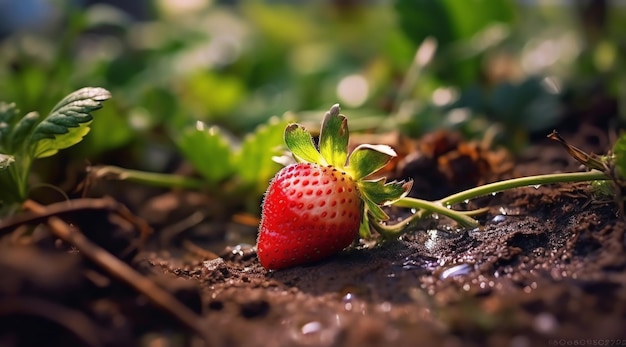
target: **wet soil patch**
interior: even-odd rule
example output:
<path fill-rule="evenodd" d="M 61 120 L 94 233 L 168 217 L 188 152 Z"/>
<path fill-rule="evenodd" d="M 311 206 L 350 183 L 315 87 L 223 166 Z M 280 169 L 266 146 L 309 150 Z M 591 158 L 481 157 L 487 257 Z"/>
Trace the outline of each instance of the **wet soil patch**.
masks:
<path fill-rule="evenodd" d="M 154 232 L 148 237 L 145 226 L 116 204 L 31 217 L 29 223 L 14 220 L 0 224 L 0 346 L 56 345 L 61 346 L 360 346 L 483 346 L 626 345 L 626 225 L 614 202 L 596 200 L 585 184 L 566 184 L 517 189 L 472 201 L 472 207 L 490 207 L 480 219 L 483 226 L 472 230 L 456 230 L 446 219 L 433 219 L 416 224 L 400 239 L 377 245 L 362 243 L 318 263 L 268 273 L 257 261 L 254 246 L 255 226 L 241 226 L 226 219 L 208 218 L 202 223 L 193 223 L 195 210 L 201 211 L 205 200 L 196 193 L 174 192 L 160 195 L 125 198 L 134 213 L 151 222 Z M 78 232 L 117 258 L 136 275 L 127 280 L 69 241 L 62 242 L 62 232 Z M 524 175 L 578 168 L 568 158 L 538 155 L 553 152 L 539 150 L 522 159 Z M 172 203 L 184 224 L 163 222 L 148 206 L 158 201 Z M 407 212 L 390 208 L 392 218 L 404 216 Z M 152 293 L 166 294 L 164 303 Z M 34 222 L 47 222 L 33 229 Z"/>

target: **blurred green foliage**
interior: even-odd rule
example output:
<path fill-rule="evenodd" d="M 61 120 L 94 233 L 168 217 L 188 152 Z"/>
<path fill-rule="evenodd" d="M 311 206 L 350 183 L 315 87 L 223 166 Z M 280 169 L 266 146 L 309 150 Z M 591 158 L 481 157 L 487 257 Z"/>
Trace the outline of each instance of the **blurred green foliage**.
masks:
<path fill-rule="evenodd" d="M 14 101 L 24 109 L 43 112 L 70 91 L 86 85 L 100 85 L 110 90 L 114 98 L 101 113 L 90 135 L 68 155 L 109 164 L 131 164 L 138 169 L 166 171 L 169 158 L 158 158 L 179 151 L 190 161 L 201 162 L 193 153 L 192 146 L 213 145 L 216 152 L 225 150 L 219 141 L 206 144 L 203 139 L 180 146 L 180 134 L 200 121 L 208 127 L 217 126 L 239 139 L 275 115 L 294 110 L 300 121 L 316 123 L 323 111 L 338 101 L 350 116 L 352 129 L 382 131 L 396 128 L 414 137 L 441 126 L 458 129 L 469 136 L 481 137 L 488 128 L 499 129 L 502 141 L 513 148 L 523 148 L 532 132 L 545 132 L 567 119 L 567 124 L 575 124 L 579 115 L 594 111 L 598 98 L 618 106 L 598 108 L 613 118 L 622 117 L 626 99 L 624 56 L 626 7 L 617 2 L 599 1 L 554 2 L 550 1 L 450 0 L 342 1 L 203 1 L 149 0 L 129 2 L 29 0 L 0 6 L 32 6 L 22 20 L 8 8 L 0 8 L 0 99 Z M 201 171 L 205 175 L 227 176 L 233 163 L 223 162 L 221 170 Z M 123 152 L 127 157 L 106 157 L 111 151 Z M 165 147 L 176 149 L 168 151 L 153 150 Z"/>

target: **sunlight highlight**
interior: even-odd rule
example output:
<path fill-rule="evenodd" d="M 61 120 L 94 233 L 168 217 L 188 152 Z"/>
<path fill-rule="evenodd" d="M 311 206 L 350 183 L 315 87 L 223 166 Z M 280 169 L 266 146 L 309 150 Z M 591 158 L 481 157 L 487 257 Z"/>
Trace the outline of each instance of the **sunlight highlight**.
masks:
<path fill-rule="evenodd" d="M 359 107 L 366 101 L 369 95 L 369 84 L 365 78 L 362 75 L 354 74 L 345 77 L 340 81 L 337 87 L 337 95 L 341 102 L 343 104 L 350 107 Z"/>

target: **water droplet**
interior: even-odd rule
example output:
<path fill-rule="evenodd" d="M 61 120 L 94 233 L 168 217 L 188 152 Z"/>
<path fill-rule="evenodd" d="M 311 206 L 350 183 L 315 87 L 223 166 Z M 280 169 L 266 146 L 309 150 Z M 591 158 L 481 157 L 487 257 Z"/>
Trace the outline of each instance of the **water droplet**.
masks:
<path fill-rule="evenodd" d="M 405 270 L 409 270 L 418 269 L 422 268 L 418 262 L 414 260 L 410 259 L 406 259 L 402 264 L 402 268 Z"/>
<path fill-rule="evenodd" d="M 473 237 L 477 236 L 477 234 L 479 234 L 481 230 L 480 227 L 477 227 L 473 229 L 468 231 L 468 236 Z"/>
<path fill-rule="evenodd" d="M 463 263 L 464 264 L 459 264 L 448 268 L 441 272 L 440 276 L 439 276 L 441 280 L 448 278 L 468 275 L 473 270 L 473 266 Z"/>
<path fill-rule="evenodd" d="M 491 196 L 496 196 L 497 192 L 493 192 L 492 191 Z"/>
<path fill-rule="evenodd" d="M 465 204 L 467 204 L 471 201 L 469 199 L 465 199 L 463 202 Z"/>
<path fill-rule="evenodd" d="M 424 247 L 425 247 L 429 250 L 433 250 L 438 244 L 439 234 L 439 230 L 435 229 L 430 229 L 426 231 L 426 236 L 427 238 L 424 242 Z"/>
<path fill-rule="evenodd" d="M 542 186 L 539 184 L 536 185 L 534 185 L 533 188 L 538 189 Z"/>
<path fill-rule="evenodd" d="M 237 244 L 231 251 L 231 253 L 234 255 L 243 256 L 244 254 L 244 247 L 247 247 L 248 245 Z"/>
<path fill-rule="evenodd" d="M 506 219 L 505 215 L 501 215 L 501 214 L 493 217 L 492 222 L 496 224 L 505 221 Z"/>
<path fill-rule="evenodd" d="M 313 320 L 309 318 L 313 312 L 310 312 L 306 315 L 300 315 L 285 322 L 289 330 L 289 335 L 293 342 L 288 345 L 295 344 L 301 346 L 333 345 L 339 335 L 341 322 L 338 314 L 332 314 L 324 312 L 315 312 L 313 315 L 320 318 Z"/>
<path fill-rule="evenodd" d="M 413 214 L 417 213 L 417 209 L 416 208 L 412 208 L 411 207 L 410 212 Z"/>
<path fill-rule="evenodd" d="M 219 255 L 223 258 L 227 260 L 245 260 L 250 258 L 256 255 L 256 247 L 246 243 L 241 243 L 231 247 L 226 247 L 224 251 Z"/>
<path fill-rule="evenodd" d="M 342 297 L 342 301 L 344 304 L 344 309 L 347 311 L 351 311 L 353 308 L 353 300 L 355 299 L 355 295 L 353 293 L 349 292 Z"/>
<path fill-rule="evenodd" d="M 308 334 L 312 334 L 318 332 L 322 329 L 322 325 L 320 322 L 316 321 L 312 321 L 303 325 L 301 329 L 302 334 L 306 335 Z"/>

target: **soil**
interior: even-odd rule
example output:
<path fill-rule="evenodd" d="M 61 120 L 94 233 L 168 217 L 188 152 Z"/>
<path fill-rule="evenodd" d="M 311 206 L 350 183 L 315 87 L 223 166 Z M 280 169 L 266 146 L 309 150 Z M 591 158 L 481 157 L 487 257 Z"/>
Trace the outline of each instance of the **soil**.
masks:
<path fill-rule="evenodd" d="M 208 219 L 198 214 L 207 198 L 196 192 L 157 192 L 118 182 L 107 183 L 105 191 L 129 207 L 131 212 L 113 202 L 98 205 L 86 200 L 70 209 L 39 212 L 0 223 L 0 278 L 0 346 L 80 346 L 388 346 L 607 346 L 626 345 L 626 227 L 615 201 L 597 198 L 586 184 L 564 184 L 516 189 L 470 202 L 471 207 L 489 207 L 480 220 L 483 226 L 473 230 L 456 229 L 448 220 L 432 218 L 415 225 L 401 239 L 377 245 L 362 242 L 322 262 L 269 273 L 258 264 L 253 246 L 256 229 L 253 223 Z M 412 193 L 431 198 L 460 189 L 467 184 L 478 184 L 505 177 L 580 169 L 555 142 L 540 141 L 515 160 L 453 141 L 444 159 L 407 154 L 394 171 L 400 177 L 413 177 L 421 190 Z M 126 279 L 119 268 L 108 269 L 82 242 L 63 236 L 79 231 L 127 265 L 140 276 Z M 576 146 L 598 152 L 606 150 L 606 141 L 588 140 L 594 136 L 577 136 Z M 162 290 L 183 307 L 165 308 L 150 293 Z M 471 169 L 474 181 L 454 185 L 459 175 L 449 174 L 452 167 L 459 174 Z M 406 217 L 407 211 L 388 209 L 393 218 Z M 425 165 L 439 172 L 420 179 Z M 427 186 L 448 187 L 448 191 L 428 191 Z M 155 231 L 148 237 L 144 221 L 148 221 Z M 137 241 L 146 239 L 144 248 L 135 248 Z M 191 324 L 185 317 L 197 318 Z M 26 224 L 39 227 L 25 229 Z"/>

